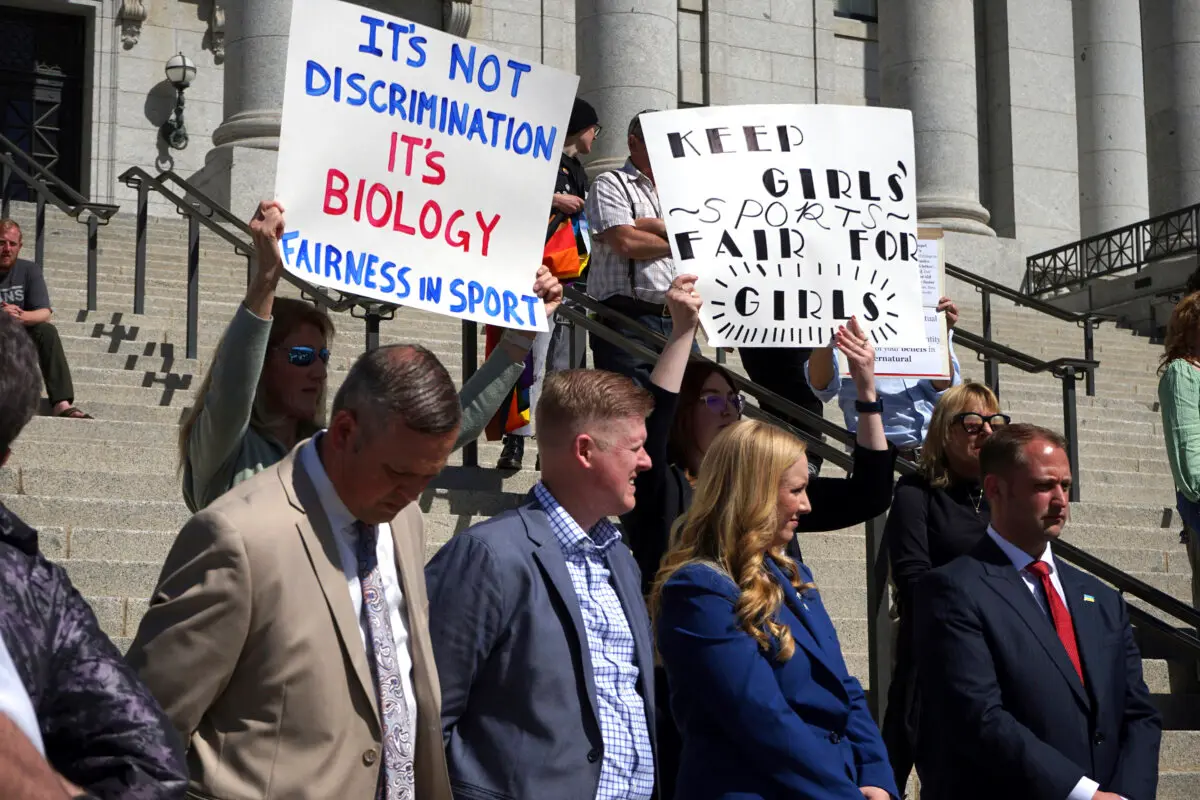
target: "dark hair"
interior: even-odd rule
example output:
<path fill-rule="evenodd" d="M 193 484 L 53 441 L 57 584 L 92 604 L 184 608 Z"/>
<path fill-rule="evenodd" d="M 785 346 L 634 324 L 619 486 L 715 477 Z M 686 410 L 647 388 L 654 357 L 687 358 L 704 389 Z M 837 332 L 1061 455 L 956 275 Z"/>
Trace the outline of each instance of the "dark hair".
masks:
<path fill-rule="evenodd" d="M 435 355 L 423 346 L 412 344 L 398 344 L 378 348 L 365 353 L 353 364 L 333 401 L 332 415 L 344 409 L 354 413 L 367 429 L 379 431 L 392 421 L 401 421 L 410 429 L 420 434 L 439 435 L 454 431 L 460 426 L 462 415 L 458 393 L 448 372 Z"/>
<path fill-rule="evenodd" d="M 657 109 L 644 109 L 636 114 L 630 121 L 627 132 L 629 136 L 634 136 L 640 141 L 645 141 L 642 129 L 641 118 L 642 114 L 655 113 Z"/>
<path fill-rule="evenodd" d="M 35 413 L 40 395 L 42 384 L 36 351 L 32 340 L 18 321 L 6 314 L 0 314 L 0 458 L 8 452 L 13 442 Z"/>
<path fill-rule="evenodd" d="M 678 406 L 669 436 L 668 453 L 668 461 L 686 469 L 691 449 L 695 447 L 694 422 L 698 404 L 704 383 L 714 374 L 720 375 L 732 389 L 736 389 L 737 385 L 729 371 L 713 362 L 692 361 L 687 365 L 682 381 L 678 397 Z"/>
<path fill-rule="evenodd" d="M 653 408 L 653 396 L 629 378 L 610 371 L 591 369 L 571 369 L 556 372 L 546 378 L 535 410 L 538 432 L 545 439 L 560 441 L 571 439 L 592 423 L 634 416 L 647 417 Z"/>
<path fill-rule="evenodd" d="M 1044 441 L 1064 451 L 1068 448 L 1067 441 L 1061 434 L 1043 427 L 1026 423 L 1018 423 L 1001 427 L 990 436 L 981 449 L 980 454 L 980 470 L 981 478 L 990 475 L 1008 475 L 1014 467 L 1024 466 L 1027 462 L 1025 447 L 1034 441 Z"/>

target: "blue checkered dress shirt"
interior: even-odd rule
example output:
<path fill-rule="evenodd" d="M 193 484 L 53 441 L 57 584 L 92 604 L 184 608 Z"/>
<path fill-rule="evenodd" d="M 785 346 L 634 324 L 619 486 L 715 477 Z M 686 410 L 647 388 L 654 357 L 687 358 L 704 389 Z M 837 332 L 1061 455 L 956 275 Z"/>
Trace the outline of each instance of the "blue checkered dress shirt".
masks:
<path fill-rule="evenodd" d="M 584 624 L 594 679 L 599 720 L 604 749 L 596 800 L 649 800 L 654 786 L 654 762 L 643 698 L 637 690 L 639 670 L 635 660 L 635 642 L 625 611 L 611 582 L 606 553 L 621 540 L 621 534 L 609 520 L 603 519 L 587 532 L 562 508 L 542 482 L 534 486 L 534 495 L 544 510 L 565 558 Z"/>

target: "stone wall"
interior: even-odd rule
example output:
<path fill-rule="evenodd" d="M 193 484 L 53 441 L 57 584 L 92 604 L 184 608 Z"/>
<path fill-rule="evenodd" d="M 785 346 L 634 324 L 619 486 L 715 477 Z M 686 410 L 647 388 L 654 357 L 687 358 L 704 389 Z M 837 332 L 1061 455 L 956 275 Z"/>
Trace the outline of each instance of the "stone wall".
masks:
<path fill-rule="evenodd" d="M 94 199 L 119 203 L 131 211 L 137 194 L 120 183 L 118 176 L 130 166 L 139 166 L 152 173 L 170 167 L 186 178 L 203 168 L 213 131 L 222 120 L 223 70 L 219 58 L 213 54 L 210 21 L 213 0 L 186 3 L 179 0 L 143 0 L 147 18 L 125 34 L 117 14 L 122 6 L 120 0 L 75 3 L 95 8 L 91 156 L 91 194 Z M 197 64 L 197 76 L 186 94 L 185 119 L 190 141 L 186 150 L 171 150 L 159 136 L 159 127 L 173 112 L 176 92 L 166 80 L 164 70 L 167 59 L 181 51 Z M 153 213 L 170 213 L 173 207 L 165 201 L 154 200 Z"/>

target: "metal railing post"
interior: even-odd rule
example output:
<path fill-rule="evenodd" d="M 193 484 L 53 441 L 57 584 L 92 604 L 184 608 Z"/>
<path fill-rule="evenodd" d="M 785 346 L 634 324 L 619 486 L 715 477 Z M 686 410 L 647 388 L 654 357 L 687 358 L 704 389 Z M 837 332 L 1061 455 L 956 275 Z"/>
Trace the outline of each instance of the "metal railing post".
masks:
<path fill-rule="evenodd" d="M 1068 455 L 1071 466 L 1072 478 L 1072 484 L 1069 496 L 1070 502 L 1078 502 L 1080 498 L 1080 476 L 1078 430 L 1076 399 L 1076 388 L 1077 374 L 1074 368 L 1067 368 L 1058 376 L 1062 379 L 1064 433 L 1068 446 Z"/>
<path fill-rule="evenodd" d="M 12 171 L 7 161 L 4 161 L 0 166 L 0 217 L 6 218 L 10 218 L 10 191 L 12 175 Z M 6 150 L 1 154 L 7 158 L 12 156 L 12 154 Z"/>
<path fill-rule="evenodd" d="M 144 314 L 147 246 L 148 209 L 149 186 L 143 181 L 139 181 L 138 188 L 136 230 L 134 309 L 134 314 Z"/>
<path fill-rule="evenodd" d="M 1095 323 L 1092 317 L 1088 316 L 1084 321 L 1084 358 L 1090 361 L 1094 361 L 1094 329 Z M 1094 397 L 1096 392 L 1095 375 L 1095 370 L 1088 370 L 1085 381 L 1086 396 Z"/>
<path fill-rule="evenodd" d="M 888 560 L 884 542 L 884 532 L 886 513 L 865 522 L 867 608 L 870 691 L 868 695 L 870 709 L 877 723 L 881 726 L 886 711 L 893 666 L 893 641 L 888 592 Z"/>
<path fill-rule="evenodd" d="M 477 325 L 474 321 L 462 320 L 462 375 L 464 384 L 473 376 L 477 368 L 478 352 L 478 334 Z M 478 444 L 474 439 L 463 447 L 462 463 L 463 467 L 478 467 Z M 574 337 L 572 337 L 572 351 L 576 350 Z M 572 363 L 574 363 L 574 352 L 572 352 Z"/>
<path fill-rule="evenodd" d="M 97 311 L 98 234 L 99 218 L 95 213 L 90 212 L 87 221 L 87 311 Z"/>
<path fill-rule="evenodd" d="M 982 336 L 989 342 L 993 341 L 992 332 L 991 293 L 985 289 L 981 289 Z M 999 398 L 999 363 L 990 355 L 985 357 L 985 382 Z"/>
<path fill-rule="evenodd" d="M 36 196 L 35 237 L 35 261 L 39 268 L 44 272 L 45 250 L 45 210 L 46 202 L 45 197 L 42 191 L 37 191 Z"/>
<path fill-rule="evenodd" d="M 198 343 L 199 267 L 199 222 L 195 216 L 189 215 L 188 232 L 188 272 L 187 295 L 186 342 L 186 358 L 191 359 L 197 358 Z"/>
<path fill-rule="evenodd" d="M 727 354 L 724 348 L 716 348 L 716 355 L 715 359 L 716 363 L 723 365 L 727 363 Z"/>
<path fill-rule="evenodd" d="M 379 332 L 381 316 L 378 312 L 368 310 L 364 316 L 365 324 L 365 351 L 370 352 L 379 348 Z"/>

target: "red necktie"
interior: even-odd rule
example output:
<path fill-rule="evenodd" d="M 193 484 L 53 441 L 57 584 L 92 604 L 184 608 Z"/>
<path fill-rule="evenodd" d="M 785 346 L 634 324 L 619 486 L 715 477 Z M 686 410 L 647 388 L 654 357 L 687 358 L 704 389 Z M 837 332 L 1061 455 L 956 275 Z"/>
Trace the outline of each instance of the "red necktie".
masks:
<path fill-rule="evenodd" d="M 1084 680 L 1075 632 L 1070 613 L 1050 579 L 1050 567 L 1046 562 L 1034 561 L 1025 568 L 1039 577 L 1047 600 L 1052 620 L 1058 636 L 1083 684 Z"/>

